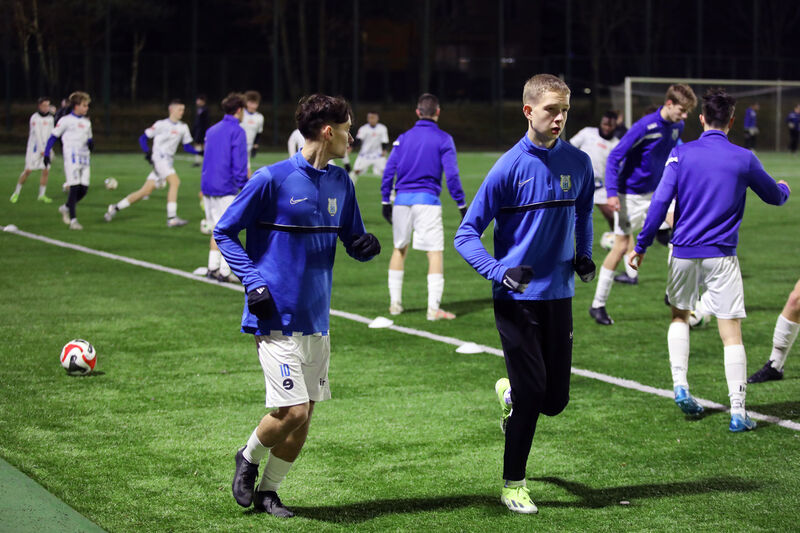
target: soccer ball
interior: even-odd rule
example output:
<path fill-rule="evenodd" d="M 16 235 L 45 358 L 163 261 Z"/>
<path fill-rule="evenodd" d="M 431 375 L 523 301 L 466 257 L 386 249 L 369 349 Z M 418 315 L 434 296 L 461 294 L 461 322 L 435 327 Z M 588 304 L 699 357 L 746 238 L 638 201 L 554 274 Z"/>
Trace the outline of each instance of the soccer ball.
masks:
<path fill-rule="evenodd" d="M 109 190 L 114 190 L 118 188 L 118 182 L 115 178 L 111 177 L 109 177 L 104 180 L 105 188 Z"/>
<path fill-rule="evenodd" d="M 600 244 L 603 249 L 607 250 L 611 250 L 613 247 L 615 239 L 615 234 L 612 232 L 604 232 L 601 238 Z"/>
<path fill-rule="evenodd" d="M 73 339 L 66 344 L 62 349 L 60 357 L 60 361 L 62 366 L 69 375 L 86 375 L 92 372 L 96 364 L 96 352 L 92 345 L 87 341 L 80 339 Z"/>

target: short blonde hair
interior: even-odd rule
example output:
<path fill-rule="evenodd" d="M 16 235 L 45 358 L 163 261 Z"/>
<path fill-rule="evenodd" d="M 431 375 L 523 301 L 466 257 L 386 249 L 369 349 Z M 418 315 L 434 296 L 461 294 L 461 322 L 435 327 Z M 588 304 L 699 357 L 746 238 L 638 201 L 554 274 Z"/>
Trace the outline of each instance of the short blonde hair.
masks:
<path fill-rule="evenodd" d="M 687 111 L 693 110 L 697 104 L 697 98 L 691 87 L 686 84 L 673 84 L 668 89 L 665 96 L 665 104 L 668 100 L 683 107 Z"/>
<path fill-rule="evenodd" d="M 73 106 L 84 102 L 88 104 L 91 102 L 91 98 L 89 94 L 85 92 L 80 91 L 76 91 L 69 95 L 69 101 Z"/>
<path fill-rule="evenodd" d="M 561 94 L 569 95 L 571 91 L 565 82 L 556 76 L 549 74 L 538 74 L 528 79 L 523 88 L 523 104 L 531 103 L 535 103 L 541 96 L 547 92 L 553 92 Z"/>

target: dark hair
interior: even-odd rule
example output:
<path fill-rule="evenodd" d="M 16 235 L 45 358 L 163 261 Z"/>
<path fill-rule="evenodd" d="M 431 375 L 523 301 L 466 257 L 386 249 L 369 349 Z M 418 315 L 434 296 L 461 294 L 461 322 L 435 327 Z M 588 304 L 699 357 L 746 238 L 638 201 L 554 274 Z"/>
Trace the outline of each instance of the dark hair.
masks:
<path fill-rule="evenodd" d="M 225 114 L 232 115 L 236 113 L 240 109 L 244 107 L 244 100 L 242 94 L 230 92 L 222 101 L 221 104 L 222 109 Z"/>
<path fill-rule="evenodd" d="M 42 96 L 37 99 L 37 105 L 41 104 L 46 101 L 50 101 L 51 100 L 49 97 L 45 96 Z"/>
<path fill-rule="evenodd" d="M 736 99 L 721 88 L 711 88 L 706 91 L 702 98 L 702 113 L 706 124 L 711 127 L 720 128 L 727 126 L 734 113 Z"/>
<path fill-rule="evenodd" d="M 260 103 L 261 99 L 261 96 L 259 92 L 254 90 L 249 90 L 244 93 L 244 97 L 246 102 L 253 102 Z"/>
<path fill-rule="evenodd" d="M 203 93 L 201 93 L 196 96 L 196 99 L 200 99 L 204 101 L 207 101 L 207 96 Z"/>
<path fill-rule="evenodd" d="M 313 94 L 300 99 L 295 114 L 296 125 L 304 138 L 312 140 L 317 139 L 323 126 L 329 124 L 343 124 L 352 116 L 352 110 L 346 99 L 340 96 L 330 96 L 322 94 Z"/>
<path fill-rule="evenodd" d="M 169 102 L 170 107 L 172 105 L 185 105 L 183 101 L 180 99 L 174 99 Z"/>
<path fill-rule="evenodd" d="M 616 122 L 618 118 L 618 113 L 613 110 L 609 110 L 604 113 L 604 114 L 602 118 L 607 118 L 611 120 Z"/>
<path fill-rule="evenodd" d="M 430 93 L 424 93 L 418 98 L 417 108 L 421 116 L 426 117 L 432 117 L 436 115 L 436 112 L 439 107 L 439 101 L 437 97 Z"/>

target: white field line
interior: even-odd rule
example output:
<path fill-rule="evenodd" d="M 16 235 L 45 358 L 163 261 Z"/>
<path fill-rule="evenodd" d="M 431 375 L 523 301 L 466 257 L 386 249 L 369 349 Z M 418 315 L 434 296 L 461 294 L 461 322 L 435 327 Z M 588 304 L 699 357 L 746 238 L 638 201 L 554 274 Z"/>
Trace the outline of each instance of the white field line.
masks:
<path fill-rule="evenodd" d="M 181 277 L 244 293 L 244 288 L 239 284 L 222 283 L 176 269 L 82 246 L 34 234 L 10 227 L 0 227 L 3 231 L 56 246 L 81 252 Z M 583 369 L 572 367 L 572 373 L 580 376 L 605 382 L 616 386 L 672 399 L 674 391 L 648 386 L 635 381 Z M 439 335 L 425 331 L 393 325 L 387 329 L 440 342 L 458 347 L 469 342 L 451 337 Z M 763 421 L 800 432 L 800 423 L 751 411 L 747 411 L 751 418 Z M 352 313 L 331 309 L 331 315 L 366 324 L 371 323 L 373 319 Z M 723 404 L 695 397 L 699 404 L 707 408 L 726 412 L 730 409 Z M 483 351 L 498 356 L 503 356 L 502 350 L 487 346 L 479 345 Z"/>

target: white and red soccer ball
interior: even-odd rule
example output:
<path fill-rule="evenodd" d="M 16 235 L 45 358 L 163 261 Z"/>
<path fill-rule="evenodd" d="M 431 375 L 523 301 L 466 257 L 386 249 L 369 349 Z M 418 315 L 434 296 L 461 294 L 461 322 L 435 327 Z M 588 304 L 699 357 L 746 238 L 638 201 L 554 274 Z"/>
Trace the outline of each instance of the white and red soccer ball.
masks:
<path fill-rule="evenodd" d="M 68 342 L 62 349 L 60 356 L 60 361 L 62 366 L 69 375 L 86 375 L 92 372 L 96 364 L 96 352 L 93 346 L 89 342 L 82 339 L 75 339 Z"/>

